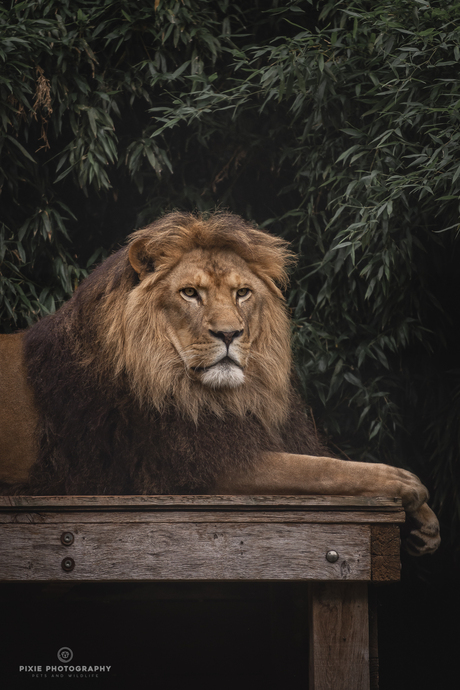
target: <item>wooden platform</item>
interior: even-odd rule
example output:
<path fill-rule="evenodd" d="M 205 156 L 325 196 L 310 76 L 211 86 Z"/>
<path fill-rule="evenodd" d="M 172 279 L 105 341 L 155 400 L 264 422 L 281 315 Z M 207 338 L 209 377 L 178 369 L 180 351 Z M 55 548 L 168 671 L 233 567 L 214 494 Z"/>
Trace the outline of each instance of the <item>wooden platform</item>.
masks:
<path fill-rule="evenodd" d="M 399 499 L 385 498 L 270 496 L 171 496 L 25 497 L 0 497 L 0 581 L 100 582 L 143 581 L 304 581 L 310 583 L 310 689 L 365 690 L 375 685 L 376 659 L 375 645 L 370 644 L 367 583 L 399 580 L 399 524 L 405 520 Z"/>

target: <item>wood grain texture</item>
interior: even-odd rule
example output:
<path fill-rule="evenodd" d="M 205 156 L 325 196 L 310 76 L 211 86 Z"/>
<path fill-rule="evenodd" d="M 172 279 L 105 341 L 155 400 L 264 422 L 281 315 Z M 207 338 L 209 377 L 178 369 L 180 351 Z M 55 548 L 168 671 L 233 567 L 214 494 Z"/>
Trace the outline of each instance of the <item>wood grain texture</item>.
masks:
<path fill-rule="evenodd" d="M 367 583 L 320 582 L 310 584 L 310 605 L 309 609 L 310 637 L 310 690 L 369 690 L 370 679 L 369 670 L 369 641 Z"/>
<path fill-rule="evenodd" d="M 378 582 L 385 582 L 396 581 L 400 579 L 400 530 L 398 525 L 385 524 L 371 525 L 371 546 L 372 568 L 372 580 Z"/>
<path fill-rule="evenodd" d="M 46 512 L 39 510 L 34 511 L 10 509 L 10 511 L 0 511 L 0 524 L 16 523 L 33 524 L 60 524 L 77 522 L 88 523 L 110 523 L 143 522 L 153 523 L 212 522 L 277 523 L 325 523 L 344 524 L 357 523 L 366 524 L 399 523 L 404 521 L 404 513 L 395 512 L 338 510 L 329 511 L 269 510 L 248 511 L 224 510 L 183 511 L 185 510 L 121 511 L 93 511 L 87 510 L 81 511 L 69 510 Z"/>
<path fill-rule="evenodd" d="M 370 683 L 370 690 L 379 690 L 379 665 L 378 642 L 378 607 L 375 593 L 375 589 L 371 586 L 368 591 L 368 603 L 369 625 L 369 661 Z"/>
<path fill-rule="evenodd" d="M 285 580 L 369 580 L 371 572 L 370 553 L 370 527 L 365 525 L 212 523 L 162 523 L 154 524 L 136 522 L 116 524 L 85 523 L 63 524 L 3 524 L 0 530 L 0 581 L 63 580 L 67 581 L 246 580 L 272 581 Z M 61 542 L 61 533 L 71 531 L 74 536 L 74 544 L 65 547 Z M 76 562 L 72 572 L 64 572 L 60 564 L 68 556 Z M 327 551 L 333 549 L 339 553 L 339 561 L 330 564 L 325 558 Z"/>
<path fill-rule="evenodd" d="M 177 496 L 156 496 L 0 496 L 0 511 L 9 511 L 13 508 L 20 510 L 43 510 L 49 512 L 53 510 L 100 510 L 104 511 L 115 510 L 119 511 L 124 510 L 199 510 L 285 510 L 330 511 L 339 510 L 368 511 L 404 513 L 400 498 L 375 497 L 333 496 L 265 496 L 261 495 L 249 496 L 214 495 L 210 496 L 187 495 Z"/>

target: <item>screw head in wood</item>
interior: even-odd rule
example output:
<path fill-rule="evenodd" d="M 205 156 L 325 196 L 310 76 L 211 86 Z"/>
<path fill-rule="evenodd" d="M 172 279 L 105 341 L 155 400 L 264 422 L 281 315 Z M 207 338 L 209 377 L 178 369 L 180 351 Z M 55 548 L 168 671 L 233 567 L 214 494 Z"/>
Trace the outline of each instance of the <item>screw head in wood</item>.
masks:
<path fill-rule="evenodd" d="M 72 545 L 74 541 L 74 537 L 73 533 L 69 532 L 63 532 L 61 536 L 61 542 L 63 545 L 68 546 Z"/>
<path fill-rule="evenodd" d="M 75 563 L 73 559 L 69 557 L 67 557 L 62 560 L 61 566 L 62 568 L 65 572 L 70 572 L 74 569 L 75 565 Z"/>
<path fill-rule="evenodd" d="M 326 554 L 326 558 L 328 562 L 333 563 L 337 562 L 338 558 L 339 560 L 339 555 L 337 551 L 333 550 L 329 550 Z"/>

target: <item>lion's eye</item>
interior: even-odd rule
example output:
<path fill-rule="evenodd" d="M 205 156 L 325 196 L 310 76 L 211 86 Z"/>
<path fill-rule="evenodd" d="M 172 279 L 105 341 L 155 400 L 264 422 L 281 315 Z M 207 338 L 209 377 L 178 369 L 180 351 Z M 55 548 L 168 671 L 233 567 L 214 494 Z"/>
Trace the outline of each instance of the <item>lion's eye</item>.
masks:
<path fill-rule="evenodd" d="M 190 299 L 190 298 L 194 298 L 198 297 L 198 293 L 196 289 L 191 287 L 187 287 L 180 290 L 180 291 L 183 296 Z"/>
<path fill-rule="evenodd" d="M 241 299 L 246 298 L 250 296 L 251 292 L 249 288 L 241 288 L 236 291 L 236 293 L 237 297 Z"/>

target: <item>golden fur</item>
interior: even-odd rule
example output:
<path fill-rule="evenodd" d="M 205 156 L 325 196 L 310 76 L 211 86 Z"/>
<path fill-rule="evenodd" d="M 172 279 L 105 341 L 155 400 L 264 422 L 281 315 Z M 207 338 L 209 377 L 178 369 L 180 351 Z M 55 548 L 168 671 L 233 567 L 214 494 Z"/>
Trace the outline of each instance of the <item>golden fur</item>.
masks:
<path fill-rule="evenodd" d="M 38 415 L 34 405 L 32 392 L 27 383 L 26 372 L 23 359 L 22 348 L 22 334 L 0 335 L 0 481 L 18 482 L 26 480 L 30 466 L 35 454 L 34 450 L 35 432 L 38 420 Z"/>

